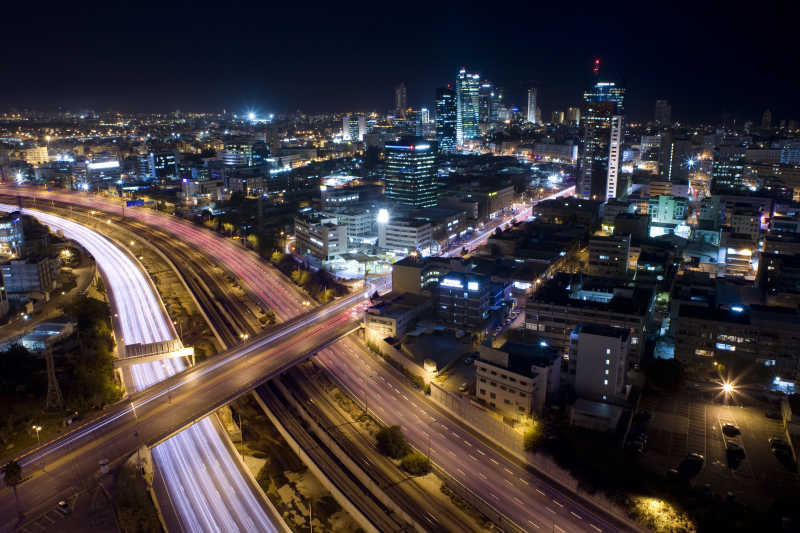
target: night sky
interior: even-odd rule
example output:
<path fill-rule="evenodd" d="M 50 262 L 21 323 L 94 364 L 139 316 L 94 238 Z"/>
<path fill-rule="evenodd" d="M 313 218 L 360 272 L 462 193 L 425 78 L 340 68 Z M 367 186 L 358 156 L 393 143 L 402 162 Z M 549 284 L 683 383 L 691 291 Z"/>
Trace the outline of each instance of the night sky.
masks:
<path fill-rule="evenodd" d="M 404 80 L 412 106 L 431 106 L 435 88 L 451 81 L 462 64 L 505 88 L 509 101 L 524 107 L 527 86 L 538 86 L 543 115 L 579 102 L 595 56 L 602 60 L 602 77 L 623 83 L 628 90 L 626 103 L 628 119 L 651 119 L 655 98 L 668 98 L 675 118 L 686 120 L 717 120 L 725 113 L 759 122 L 764 108 L 772 108 L 774 120 L 800 118 L 797 31 L 800 10 L 790 3 L 756 2 L 711 5 L 644 0 L 634 3 L 598 1 L 583 7 L 577 2 L 564 9 L 551 7 L 562 2 L 531 2 L 519 7 L 504 2 L 461 3 L 437 10 L 435 2 L 376 2 L 362 6 L 297 10 L 279 9 L 143 9 L 138 2 L 119 10 L 94 9 L 70 2 L 68 10 L 51 10 L 37 4 L 34 12 L 3 10 L 1 23 L 0 110 L 13 107 L 118 109 L 131 111 L 210 110 L 308 111 L 388 110 L 392 106 L 393 86 Z"/>

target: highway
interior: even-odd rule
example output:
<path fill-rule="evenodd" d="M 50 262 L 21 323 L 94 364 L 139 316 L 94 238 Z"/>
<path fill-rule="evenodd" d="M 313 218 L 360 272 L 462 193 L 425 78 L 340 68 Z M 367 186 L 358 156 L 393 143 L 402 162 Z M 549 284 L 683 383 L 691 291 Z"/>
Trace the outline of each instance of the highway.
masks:
<path fill-rule="evenodd" d="M 366 383 L 377 414 L 390 423 L 401 422 L 414 444 L 423 447 L 430 441 L 435 463 L 441 461 L 445 469 L 523 528 L 533 530 L 545 527 L 560 528 L 567 531 L 608 531 L 633 529 L 592 504 L 568 493 L 540 475 L 497 452 L 483 440 L 464 430 L 447 413 L 435 412 L 431 406 L 423 407 L 429 420 L 420 419 L 419 401 L 427 401 L 412 389 L 404 378 L 385 365 L 380 365 L 364 355 L 361 347 L 346 339 L 319 354 L 330 370 L 353 392 L 363 391 Z M 126 215 L 152 224 L 177 236 L 201 250 L 215 250 L 214 256 L 245 281 L 256 295 L 284 319 L 302 312 L 301 297 L 281 275 L 233 242 L 184 221 L 154 212 L 126 209 Z M 59 201 L 73 201 L 97 209 L 103 208 L 119 210 L 119 205 L 99 198 L 66 193 L 46 193 L 46 197 Z M 405 402 L 405 397 L 412 398 L 409 393 L 416 394 L 418 401 Z M 20 193 L 31 195 L 31 190 L 21 188 Z M 366 380 L 361 376 L 376 376 Z M 406 391 L 402 395 L 391 391 Z M 369 365 L 368 371 L 360 365 Z M 489 236 L 486 231 L 481 238 Z"/>
<path fill-rule="evenodd" d="M 218 430 L 208 417 L 152 449 L 153 458 L 167 485 L 170 500 L 181 523 L 177 525 L 184 531 L 251 531 L 255 528 L 265 531 L 278 531 L 257 495 L 230 455 Z M 148 280 L 131 258 L 102 236 L 75 223 L 43 212 L 25 210 L 53 229 L 82 244 L 96 260 L 103 271 L 116 314 L 115 327 L 119 344 L 147 343 L 176 338 L 173 326 Z M 98 461 L 107 457 L 105 450 L 99 449 L 89 457 L 76 457 L 77 464 L 53 463 L 43 449 L 22 461 L 28 472 L 45 467 L 45 471 L 33 472 L 34 478 L 18 487 L 24 509 L 34 510 L 63 494 L 63 490 L 82 485 L 81 477 L 91 477 Z M 131 366 L 132 377 L 138 391 L 184 369 L 183 360 L 172 359 L 161 362 Z M 13 508 L 8 508 L 9 498 L 5 490 L 0 505 L 0 516 L 12 518 L 16 515 Z M 2 211 L 16 210 L 16 206 L 0 205 Z M 2 521 L 0 528 L 5 529 L 12 524 Z"/>

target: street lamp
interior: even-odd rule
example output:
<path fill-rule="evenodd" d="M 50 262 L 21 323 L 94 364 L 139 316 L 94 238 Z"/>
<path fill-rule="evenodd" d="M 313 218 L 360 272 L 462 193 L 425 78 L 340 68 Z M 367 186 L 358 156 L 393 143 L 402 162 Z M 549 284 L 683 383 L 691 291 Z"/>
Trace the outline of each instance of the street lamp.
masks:
<path fill-rule="evenodd" d="M 723 392 L 727 393 L 725 394 L 730 394 L 734 392 L 734 386 L 732 383 L 728 382 L 724 382 L 722 386 Z"/>
<path fill-rule="evenodd" d="M 42 429 L 43 428 L 39 425 L 33 425 L 32 428 L 36 433 L 37 438 L 37 442 L 40 442 L 40 434 L 39 434 Z"/>

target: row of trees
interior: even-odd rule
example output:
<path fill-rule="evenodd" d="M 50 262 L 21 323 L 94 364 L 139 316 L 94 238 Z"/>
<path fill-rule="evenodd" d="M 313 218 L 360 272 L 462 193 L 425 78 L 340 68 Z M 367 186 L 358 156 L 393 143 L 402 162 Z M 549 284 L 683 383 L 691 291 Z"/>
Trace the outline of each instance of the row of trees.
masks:
<path fill-rule="evenodd" d="M 429 458 L 423 454 L 412 450 L 399 426 L 392 426 L 383 428 L 376 433 L 376 438 L 378 450 L 389 457 L 400 461 L 400 466 L 410 474 L 419 476 L 427 474 L 431 469 L 431 464 Z"/>
<path fill-rule="evenodd" d="M 297 285 L 303 288 L 316 300 L 321 303 L 326 303 L 330 301 L 335 297 L 347 294 L 347 288 L 335 280 L 331 274 L 323 269 L 317 271 L 313 271 L 305 268 L 299 264 L 290 256 L 276 249 L 271 255 L 270 260 L 282 273 L 286 275 Z"/>

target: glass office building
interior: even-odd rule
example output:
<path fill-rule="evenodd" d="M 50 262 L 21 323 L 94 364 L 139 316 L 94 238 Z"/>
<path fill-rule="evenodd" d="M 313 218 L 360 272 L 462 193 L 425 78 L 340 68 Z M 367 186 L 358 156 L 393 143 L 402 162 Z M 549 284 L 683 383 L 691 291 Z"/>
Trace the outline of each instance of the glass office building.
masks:
<path fill-rule="evenodd" d="M 463 67 L 459 72 L 456 80 L 457 120 L 457 143 L 461 144 L 466 140 L 478 138 L 480 136 L 479 125 L 479 92 L 480 86 L 479 75 L 467 73 Z"/>
<path fill-rule="evenodd" d="M 439 148 L 443 152 L 450 152 L 456 149 L 456 140 L 457 117 L 456 93 L 450 86 L 436 89 L 435 109 L 436 131 L 436 136 Z"/>
<path fill-rule="evenodd" d="M 438 193 L 436 159 L 436 148 L 434 144 L 418 137 L 404 138 L 400 143 L 385 146 L 386 159 L 385 182 L 385 195 L 387 199 L 403 205 L 415 207 L 432 207 L 438 205 Z"/>

